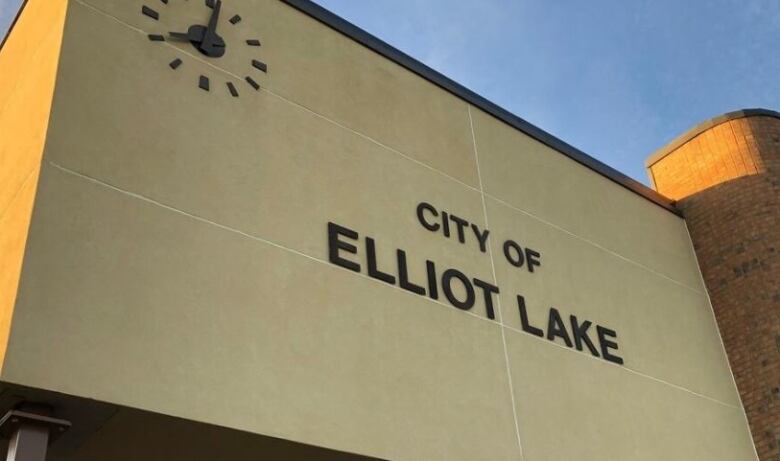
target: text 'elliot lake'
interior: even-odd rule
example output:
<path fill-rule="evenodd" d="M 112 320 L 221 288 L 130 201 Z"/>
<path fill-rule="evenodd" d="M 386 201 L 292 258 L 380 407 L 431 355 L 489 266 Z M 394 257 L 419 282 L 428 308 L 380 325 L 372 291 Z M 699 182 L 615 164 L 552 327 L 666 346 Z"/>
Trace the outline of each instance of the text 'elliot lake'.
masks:
<path fill-rule="evenodd" d="M 499 287 L 478 278 L 468 276 L 456 268 L 439 268 L 434 261 L 424 259 L 425 280 L 411 280 L 409 272 L 409 264 L 423 264 L 421 259 L 410 258 L 404 249 L 396 249 L 394 261 L 379 261 L 377 254 L 377 241 L 343 225 L 330 222 L 327 230 L 329 257 L 330 262 L 343 268 L 359 273 L 363 273 L 372 278 L 434 300 L 439 300 L 442 296 L 455 308 L 467 311 L 473 310 L 478 303 L 483 305 L 487 317 L 494 321 L 496 317 L 494 302 L 500 292 Z M 515 297 L 519 312 L 521 329 L 527 333 L 582 351 L 586 350 L 592 355 L 614 363 L 623 364 L 624 360 L 615 354 L 618 349 L 617 334 L 614 330 L 587 320 L 581 320 L 575 315 L 569 315 L 568 321 L 555 306 L 549 308 L 546 323 L 533 324 L 528 314 L 525 297 L 517 293 Z M 487 253 L 490 231 L 444 210 L 439 209 L 424 201 L 416 207 L 416 219 L 424 229 L 464 244 L 474 243 L 482 253 Z M 501 255 L 506 263 L 517 269 L 536 275 L 543 271 L 543 258 L 540 252 L 508 238 L 501 243 Z"/>

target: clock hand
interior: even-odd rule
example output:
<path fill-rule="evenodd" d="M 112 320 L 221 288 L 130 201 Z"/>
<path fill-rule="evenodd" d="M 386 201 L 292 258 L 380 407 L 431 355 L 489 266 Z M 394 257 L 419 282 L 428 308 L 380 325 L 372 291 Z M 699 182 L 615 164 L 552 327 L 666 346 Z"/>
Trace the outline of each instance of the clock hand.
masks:
<path fill-rule="evenodd" d="M 191 28 L 187 33 L 175 32 L 169 32 L 169 36 L 175 39 L 191 41 L 200 42 L 203 40 L 205 31 L 201 29 Z"/>
<path fill-rule="evenodd" d="M 216 35 L 216 31 L 222 3 L 221 0 L 217 0 L 215 5 L 201 45 L 205 49 L 209 49 L 215 46 Z"/>

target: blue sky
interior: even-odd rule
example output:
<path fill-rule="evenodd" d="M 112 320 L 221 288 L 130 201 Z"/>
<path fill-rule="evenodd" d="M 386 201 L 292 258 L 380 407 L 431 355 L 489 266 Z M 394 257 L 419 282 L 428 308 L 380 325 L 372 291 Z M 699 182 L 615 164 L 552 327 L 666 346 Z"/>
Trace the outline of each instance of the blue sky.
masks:
<path fill-rule="evenodd" d="M 4 37 L 7 29 L 15 16 L 19 6 L 21 4 L 21 0 L 0 0 L 0 36 Z"/>
<path fill-rule="evenodd" d="M 615 168 L 647 184 L 643 160 L 654 151 L 700 121 L 733 110 L 752 107 L 780 109 L 780 0 L 503 0 L 316 0 L 318 3 L 491 100 Z M 0 0 L 0 32 L 10 23 L 19 0 Z"/>

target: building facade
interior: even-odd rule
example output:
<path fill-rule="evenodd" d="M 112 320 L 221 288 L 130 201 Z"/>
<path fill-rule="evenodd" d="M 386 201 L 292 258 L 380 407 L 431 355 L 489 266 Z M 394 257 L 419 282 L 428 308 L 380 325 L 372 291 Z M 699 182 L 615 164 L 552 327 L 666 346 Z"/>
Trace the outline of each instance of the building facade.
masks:
<path fill-rule="evenodd" d="M 685 173 L 675 176 L 670 190 L 652 165 L 658 194 L 462 87 L 306 0 L 28 0 L 0 51 L 0 274 L 1 429 L 9 438 L 9 459 L 90 460 L 310 459 L 469 460 L 669 460 L 746 461 L 758 459 L 745 412 L 753 410 L 750 370 L 730 365 L 727 354 L 750 354 L 737 304 L 742 281 L 728 281 L 722 300 L 712 289 L 720 281 L 717 251 L 699 242 L 709 225 L 686 205 Z M 773 316 L 769 300 L 760 311 Z"/>

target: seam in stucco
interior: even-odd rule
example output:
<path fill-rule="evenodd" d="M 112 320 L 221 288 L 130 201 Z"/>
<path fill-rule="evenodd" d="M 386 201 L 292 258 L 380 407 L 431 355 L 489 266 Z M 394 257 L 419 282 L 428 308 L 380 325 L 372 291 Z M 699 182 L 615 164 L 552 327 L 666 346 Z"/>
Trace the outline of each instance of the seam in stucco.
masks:
<path fill-rule="evenodd" d="M 613 256 L 630 263 L 650 273 L 682 287 L 699 294 L 704 294 L 703 289 L 697 289 L 653 269 L 641 263 L 620 254 L 588 239 L 578 235 L 527 211 L 521 209 L 512 205 L 507 202 L 488 193 L 485 193 L 486 196 L 494 200 L 500 204 L 530 217 L 544 224 L 554 228 L 566 234 L 603 251 Z"/>
<path fill-rule="evenodd" d="M 187 211 L 182 210 L 137 193 L 126 190 L 106 182 L 60 165 L 52 161 L 47 161 L 49 165 L 61 171 L 142 201 L 221 229 L 274 247 L 297 255 L 327 266 L 346 271 L 353 275 L 366 279 L 385 287 L 396 290 L 410 296 L 419 296 L 397 286 L 392 286 L 384 282 L 375 279 L 365 274 L 355 272 L 335 266 L 329 262 L 316 257 L 263 238 L 211 220 Z M 496 321 L 461 309 L 460 313 L 470 316 L 495 325 L 501 325 Z M 440 301 L 427 298 L 430 302 L 451 310 L 451 306 Z"/>
<path fill-rule="evenodd" d="M 509 392 L 518 446 L 522 460 L 524 457 L 519 422 L 517 412 L 517 406 L 514 394 L 514 389 L 505 331 L 501 327 L 501 337 L 509 388 Z M 481 174 L 478 149 L 475 135 L 472 115 L 471 110 L 471 105 L 467 104 L 467 109 L 472 143 L 482 204 L 484 221 L 486 230 L 490 228 L 483 184 Z M 495 266 L 492 245 L 488 245 L 488 252 L 494 284 L 498 286 L 497 276 Z M 500 296 L 497 296 L 498 321 L 502 325 L 504 324 Z"/>
<path fill-rule="evenodd" d="M 642 372 L 625 365 L 615 364 L 589 354 L 582 353 L 575 351 L 567 346 L 562 345 L 555 342 L 539 338 L 520 329 L 507 325 L 503 325 L 503 327 L 513 332 L 529 337 L 571 353 L 575 353 L 589 360 L 593 360 L 602 365 L 616 368 L 624 371 L 668 386 L 685 392 L 695 396 L 732 409 L 739 409 L 739 406 L 721 400 L 717 398 L 706 395 L 688 388 Z"/>

